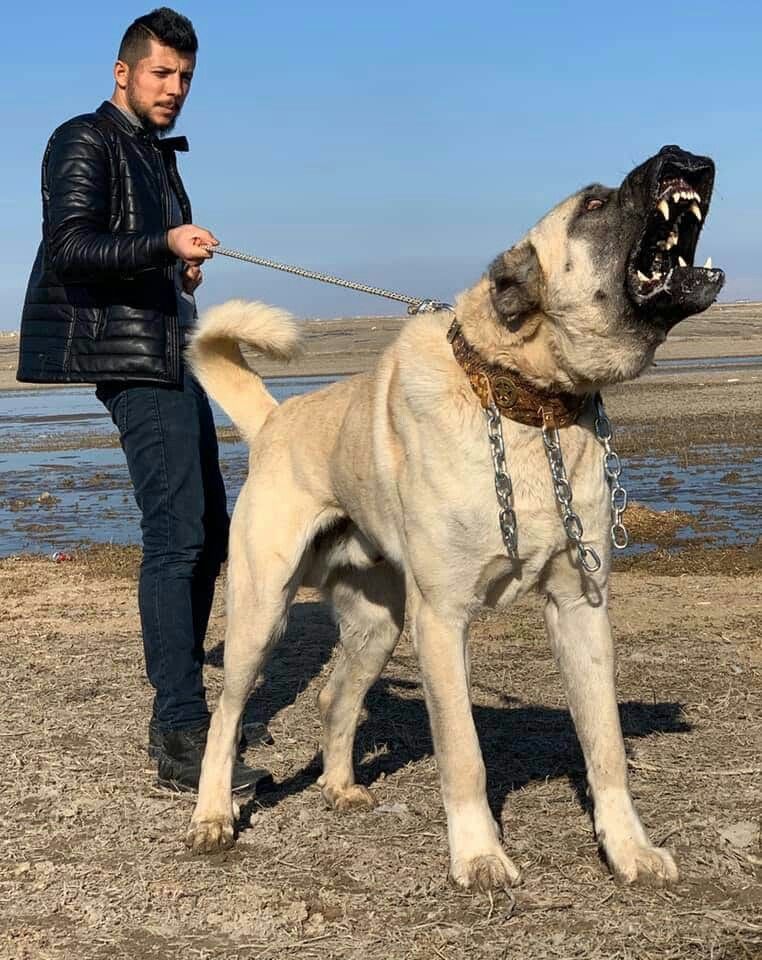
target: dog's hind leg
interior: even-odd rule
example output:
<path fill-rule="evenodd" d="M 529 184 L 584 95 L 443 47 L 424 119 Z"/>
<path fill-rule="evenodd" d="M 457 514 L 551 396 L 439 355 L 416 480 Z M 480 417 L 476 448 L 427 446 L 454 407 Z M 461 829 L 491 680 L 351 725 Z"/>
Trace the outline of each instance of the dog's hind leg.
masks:
<path fill-rule="evenodd" d="M 467 665 L 467 643 L 468 621 L 465 611 L 456 609 L 446 610 L 438 604 L 436 608 L 419 596 L 409 604 L 409 615 L 423 678 L 427 706 L 441 780 L 443 799 L 447 816 L 450 851 L 450 877 L 457 886 L 485 891 L 503 889 L 519 881 L 520 872 L 503 850 L 498 827 L 489 808 L 486 793 L 486 773 L 472 714 Z"/>
<path fill-rule="evenodd" d="M 317 512 L 313 504 L 283 496 L 279 487 L 279 503 L 288 505 L 288 517 L 274 500 L 258 490 L 254 516 L 249 516 L 247 509 L 236 510 L 231 530 L 228 571 L 227 622 L 225 642 L 223 691 L 211 721 L 202 767 L 198 800 L 186 837 L 186 845 L 195 852 L 208 853 L 231 846 L 234 840 L 231 782 L 233 766 L 236 760 L 242 714 L 248 697 L 270 651 L 284 631 L 288 607 L 299 585 L 300 564 Z"/>
<path fill-rule="evenodd" d="M 585 759 L 588 781 L 594 805 L 594 820 L 597 837 L 613 873 L 624 882 L 642 881 L 660 885 L 677 879 L 678 871 L 669 852 L 650 843 L 633 804 L 628 782 L 626 758 L 615 692 L 615 665 L 613 641 L 603 591 L 591 602 L 587 596 L 579 595 L 580 575 L 569 567 L 568 574 L 554 579 L 568 582 L 570 574 L 576 583 L 576 597 L 569 584 L 550 581 L 545 611 L 547 633 L 564 682 L 568 703 Z"/>
<path fill-rule="evenodd" d="M 319 780 L 325 800 L 336 810 L 373 807 L 376 803 L 370 790 L 355 783 L 353 764 L 353 747 L 357 725 L 365 695 L 382 671 L 398 640 L 403 626 L 405 601 L 404 580 L 387 562 L 383 561 L 368 569 L 344 568 L 327 583 L 325 591 L 333 604 L 339 621 L 341 648 L 338 662 L 328 682 L 319 695 L 318 702 L 323 724 L 323 772 Z"/>

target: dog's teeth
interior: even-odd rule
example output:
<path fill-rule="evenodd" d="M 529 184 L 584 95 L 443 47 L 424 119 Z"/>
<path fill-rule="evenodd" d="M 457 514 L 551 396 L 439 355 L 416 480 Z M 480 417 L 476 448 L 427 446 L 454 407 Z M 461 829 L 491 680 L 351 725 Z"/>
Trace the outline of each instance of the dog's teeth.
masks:
<path fill-rule="evenodd" d="M 658 205 L 658 209 L 662 214 L 665 220 L 669 222 L 670 216 L 669 205 L 667 201 L 663 198 Z"/>
<path fill-rule="evenodd" d="M 667 238 L 665 242 L 665 248 L 668 250 L 677 245 L 679 238 L 678 233 L 672 232 Z"/>
<path fill-rule="evenodd" d="M 678 203 L 682 196 L 682 192 L 674 192 L 672 195 L 672 200 L 674 203 Z"/>
<path fill-rule="evenodd" d="M 699 205 L 694 201 L 689 208 L 691 213 L 695 216 L 697 220 L 702 221 L 702 216 L 701 211 Z"/>
<path fill-rule="evenodd" d="M 686 262 L 682 256 L 678 256 L 678 262 L 679 266 L 683 267 L 687 267 L 687 263 Z"/>
<path fill-rule="evenodd" d="M 639 270 L 637 272 L 637 276 L 640 281 L 644 282 L 648 282 L 649 278 L 643 273 Z"/>
<path fill-rule="evenodd" d="M 711 255 L 709 258 L 708 256 L 704 265 L 704 269 L 711 269 L 712 267 L 712 260 Z"/>

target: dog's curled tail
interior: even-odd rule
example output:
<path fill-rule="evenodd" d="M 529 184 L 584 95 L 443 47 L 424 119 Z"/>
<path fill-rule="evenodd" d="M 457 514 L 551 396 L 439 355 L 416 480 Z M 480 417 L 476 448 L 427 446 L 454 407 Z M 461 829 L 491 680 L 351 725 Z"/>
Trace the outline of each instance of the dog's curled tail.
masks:
<path fill-rule="evenodd" d="M 295 319 L 287 312 L 260 302 L 235 299 L 213 307 L 204 313 L 192 338 L 188 355 L 193 371 L 206 391 L 225 411 L 246 439 L 252 441 L 277 402 L 267 390 L 261 378 L 245 361 L 239 344 L 244 344 L 269 357 L 276 359 L 289 359 L 299 351 L 299 332 Z"/>

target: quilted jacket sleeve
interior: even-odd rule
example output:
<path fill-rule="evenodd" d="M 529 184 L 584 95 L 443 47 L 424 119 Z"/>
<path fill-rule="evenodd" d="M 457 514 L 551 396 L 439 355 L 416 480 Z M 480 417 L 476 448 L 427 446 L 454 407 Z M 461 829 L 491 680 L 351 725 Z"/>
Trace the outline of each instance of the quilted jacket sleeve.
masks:
<path fill-rule="evenodd" d="M 167 244 L 166 231 L 145 234 L 111 232 L 109 227 L 112 180 L 108 147 L 100 132 L 89 123 L 71 121 L 55 132 L 48 146 L 43 174 L 43 191 L 45 206 L 46 245 L 50 264 L 62 282 L 104 281 L 117 276 L 131 276 L 145 269 L 161 267 L 175 261 Z"/>

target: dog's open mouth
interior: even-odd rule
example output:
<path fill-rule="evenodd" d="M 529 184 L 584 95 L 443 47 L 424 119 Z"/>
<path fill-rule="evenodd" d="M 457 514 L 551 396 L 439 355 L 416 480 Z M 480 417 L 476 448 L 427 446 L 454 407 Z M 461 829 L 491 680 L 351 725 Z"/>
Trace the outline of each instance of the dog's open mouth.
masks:
<path fill-rule="evenodd" d="M 707 158 L 697 157 L 675 148 L 666 148 L 650 162 L 644 191 L 648 210 L 643 234 L 632 250 L 627 269 L 627 292 L 638 307 L 650 313 L 658 311 L 670 325 L 683 317 L 707 308 L 715 299 L 724 282 L 724 271 L 712 267 L 711 257 L 701 266 L 694 265 L 694 256 L 711 197 L 714 175 L 713 165 Z"/>

